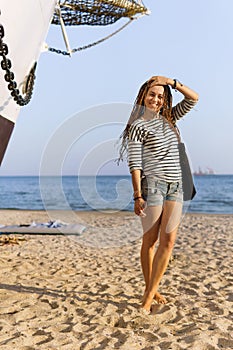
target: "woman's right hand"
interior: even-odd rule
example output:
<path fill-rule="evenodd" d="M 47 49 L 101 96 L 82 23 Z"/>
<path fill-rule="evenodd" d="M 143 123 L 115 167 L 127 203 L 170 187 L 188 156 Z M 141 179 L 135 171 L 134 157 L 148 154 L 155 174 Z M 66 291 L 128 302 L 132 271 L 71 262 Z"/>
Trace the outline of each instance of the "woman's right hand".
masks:
<path fill-rule="evenodd" d="M 135 214 L 139 216 L 143 216 L 145 215 L 143 211 L 145 207 L 146 202 L 144 200 L 141 196 L 139 199 L 138 197 L 135 201 L 134 206 L 134 210 Z"/>

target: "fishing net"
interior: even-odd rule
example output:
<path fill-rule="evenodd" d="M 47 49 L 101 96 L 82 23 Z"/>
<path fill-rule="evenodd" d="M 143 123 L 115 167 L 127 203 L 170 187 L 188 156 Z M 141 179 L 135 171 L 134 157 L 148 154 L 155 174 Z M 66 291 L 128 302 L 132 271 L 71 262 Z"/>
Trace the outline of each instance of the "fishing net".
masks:
<path fill-rule="evenodd" d="M 62 18 L 65 25 L 98 25 L 102 26 L 107 25 L 114 23 L 118 20 L 123 17 L 132 18 L 138 14 L 143 14 L 147 13 L 147 10 L 141 1 L 127 0 L 61 0 L 59 3 Z M 60 19 L 59 14 L 55 12 L 52 20 L 52 24 L 60 24 Z"/>

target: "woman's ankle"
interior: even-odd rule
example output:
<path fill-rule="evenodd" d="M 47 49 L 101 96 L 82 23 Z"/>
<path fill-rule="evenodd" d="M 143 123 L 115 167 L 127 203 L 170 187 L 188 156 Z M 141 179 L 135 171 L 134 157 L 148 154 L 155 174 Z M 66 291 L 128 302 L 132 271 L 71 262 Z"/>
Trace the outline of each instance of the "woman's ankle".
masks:
<path fill-rule="evenodd" d="M 142 307 L 148 310 L 150 310 L 151 305 L 153 301 L 154 295 L 150 293 L 146 292 L 142 301 Z"/>

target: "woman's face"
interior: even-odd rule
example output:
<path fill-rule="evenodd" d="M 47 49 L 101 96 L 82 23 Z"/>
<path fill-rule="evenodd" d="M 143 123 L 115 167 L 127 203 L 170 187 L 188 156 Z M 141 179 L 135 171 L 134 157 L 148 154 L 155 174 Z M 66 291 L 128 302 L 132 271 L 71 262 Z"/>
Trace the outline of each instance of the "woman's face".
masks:
<path fill-rule="evenodd" d="M 164 87 L 162 86 L 155 86 L 157 85 L 150 87 L 145 97 L 144 101 L 145 107 L 156 113 L 158 113 L 162 107 L 164 103 Z"/>

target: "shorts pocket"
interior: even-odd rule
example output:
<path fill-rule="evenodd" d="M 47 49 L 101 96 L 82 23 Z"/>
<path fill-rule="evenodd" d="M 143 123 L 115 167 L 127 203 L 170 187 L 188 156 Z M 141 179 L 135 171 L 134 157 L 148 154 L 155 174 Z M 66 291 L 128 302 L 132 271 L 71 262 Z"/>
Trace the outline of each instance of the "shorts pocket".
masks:
<path fill-rule="evenodd" d="M 181 182 L 176 182 L 178 183 L 174 183 L 171 188 L 170 192 L 173 194 L 177 194 L 176 193 L 178 194 L 182 192 L 182 187 Z"/>

